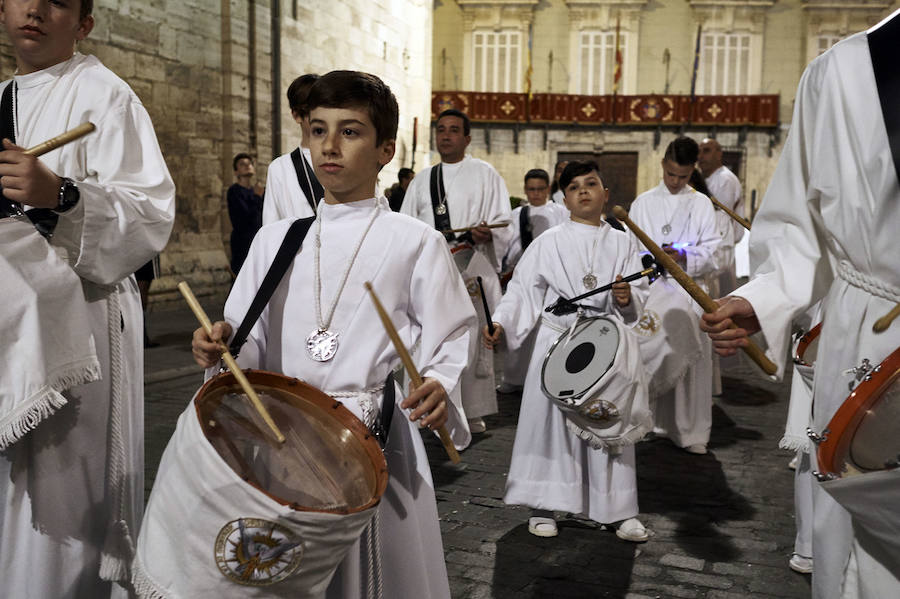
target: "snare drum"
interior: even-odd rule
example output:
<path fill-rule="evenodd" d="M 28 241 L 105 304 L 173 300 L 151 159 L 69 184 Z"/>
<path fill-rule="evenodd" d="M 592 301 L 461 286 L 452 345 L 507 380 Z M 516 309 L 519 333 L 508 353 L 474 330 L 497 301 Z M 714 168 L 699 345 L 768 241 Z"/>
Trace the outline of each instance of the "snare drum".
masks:
<path fill-rule="evenodd" d="M 647 389 L 646 375 L 635 335 L 616 319 L 600 316 L 580 319 L 571 332 L 563 332 L 550 348 L 545 356 L 541 373 L 542 392 L 565 413 L 570 428 L 595 447 L 620 445 L 633 442 L 641 438 L 652 426 Z"/>
<path fill-rule="evenodd" d="M 144 518 L 134 568 L 134 582 L 140 596 L 215 597 L 320 597 L 341 561 L 369 524 L 388 482 L 387 464 L 378 443 L 365 427 L 344 405 L 308 384 L 275 373 L 249 370 L 244 372 L 287 440 L 279 445 L 251 405 L 230 372 L 209 379 L 179 419 L 177 429 L 165 451 Z"/>

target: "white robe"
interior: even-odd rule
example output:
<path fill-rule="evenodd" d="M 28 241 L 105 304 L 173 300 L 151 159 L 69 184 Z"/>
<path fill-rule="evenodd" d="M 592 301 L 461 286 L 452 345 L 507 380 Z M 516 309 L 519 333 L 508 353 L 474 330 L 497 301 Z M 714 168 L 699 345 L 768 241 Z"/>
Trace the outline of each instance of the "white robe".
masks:
<path fill-rule="evenodd" d="M 509 195 L 505 182 L 493 167 L 486 162 L 466 155 L 462 161 L 452 164 L 442 164 L 442 175 L 446 197 L 446 203 L 452 228 L 475 226 L 483 222 L 490 223 L 511 222 Z M 473 342 L 470 347 L 468 366 L 463 373 L 459 392 L 463 406 L 469 418 L 476 418 L 497 412 L 497 404 L 492 360 L 479 359 L 482 351 L 480 342 Z M 431 199 L 430 182 L 432 166 L 417 173 L 409 185 L 400 212 L 418 219 L 434 227 L 434 216 Z M 486 244 L 477 244 L 476 249 L 489 261 L 496 274 L 500 269 L 503 257 L 513 231 L 513 226 L 492 229 L 492 241 Z M 472 295 L 471 302 L 480 320 L 484 319 L 480 296 Z M 471 331 L 474 339 L 480 338 L 480 327 L 476 324 Z M 483 279 L 491 275 L 485 271 Z"/>
<path fill-rule="evenodd" d="M 534 328 L 539 329 L 526 380 L 504 499 L 506 503 L 584 514 L 597 522 L 610 523 L 636 516 L 638 512 L 634 446 L 627 444 L 617 456 L 603 449 L 594 449 L 568 429 L 563 414 L 541 390 L 541 372 L 546 352 L 561 333 L 556 329 L 570 327 L 577 315 L 557 316 L 544 312 L 545 307 L 563 296 L 571 298 L 587 291 L 582 282 L 596 239 L 596 260 L 593 271 L 600 286 L 612 281 L 617 274 L 627 275 L 641 270 L 640 260 L 632 239 L 604 223 L 599 227 L 568 221 L 540 236 L 527 249 L 494 316 L 503 327 L 507 345 L 518 347 Z M 647 293 L 646 279 L 632 285 L 632 303 L 624 309 L 618 307 L 609 291 L 582 300 L 584 304 L 594 306 L 629 323 L 637 322 Z M 552 323 L 553 328 L 542 323 L 542 317 Z"/>
<path fill-rule="evenodd" d="M 686 186 L 677 194 L 671 194 L 661 182 L 657 187 L 639 195 L 631 206 L 630 219 L 660 246 L 665 243 L 685 243 L 686 265 L 684 269 L 701 287 L 706 288 L 706 276 L 716 270 L 715 252 L 720 240 L 717 230 L 714 209 L 706 196 Z M 708 443 L 712 425 L 712 370 L 711 345 L 707 337 L 701 344 L 702 355 L 671 391 L 657 398 L 653 404 L 657 433 L 668 437 L 679 447 Z"/>
<path fill-rule="evenodd" d="M 265 369 L 301 379 L 326 392 L 355 391 L 377 387 L 400 361 L 363 284 L 369 280 L 407 347 L 419 342 L 420 375 L 437 378 L 448 392 L 454 389 L 466 362 L 469 334 L 475 315 L 440 234 L 407 217 L 391 212 L 382 198 L 379 213 L 360 250 L 334 314 L 330 329 L 339 334 L 339 348 L 331 362 L 315 362 L 307 355 L 306 337 L 318 327 L 315 310 L 314 257 L 315 223 L 310 230 L 302 248 L 250 334 L 238 360 L 242 366 Z M 386 452 L 390 482 L 379 506 L 380 530 L 385 597 L 450 597 L 432 480 L 426 453 L 416 425 L 408 420 L 409 410 L 398 409 L 403 396 L 399 393 Z M 375 199 L 343 205 L 319 204 L 318 211 L 323 221 L 320 271 L 322 275 L 321 305 L 324 314 L 332 302 L 355 245 L 370 220 Z M 257 235 L 225 306 L 225 318 L 236 328 L 244 316 L 291 223 L 284 221 L 263 227 Z M 332 580 L 327 597 L 358 597 L 362 554 L 356 544 Z M 461 406 L 450 404 L 448 429 L 455 442 L 463 447 L 470 441 Z M 361 416 L 357 401 L 344 401 L 350 410 Z"/>
<path fill-rule="evenodd" d="M 313 216 L 313 211 L 298 181 L 297 174 L 290 153 L 286 153 L 278 157 L 269 164 L 266 177 L 266 188 L 263 206 L 263 224 L 269 224 L 285 218 L 297 219 Z M 310 149 L 300 147 L 301 151 L 306 160 L 311 164 Z M 315 202 L 322 198 L 316 198 Z"/>
<path fill-rule="evenodd" d="M 720 297 L 728 294 L 737 286 L 735 264 L 735 247 L 746 231 L 744 227 L 722 210 L 715 210 L 716 222 L 716 228 L 722 240 L 717 251 L 718 272 L 713 275 L 718 281 L 718 293 L 713 297 Z M 704 180 L 710 192 L 718 201 L 743 217 L 743 200 L 740 182 L 736 175 L 725 166 L 721 166 Z"/>
<path fill-rule="evenodd" d="M 165 247 L 174 219 L 175 190 L 147 112 L 132 90 L 94 57 L 77 54 L 71 59 L 41 71 L 16 77 L 17 144 L 28 148 L 89 120 L 98 130 L 39 158 L 54 172 L 77 181 L 81 202 L 60 217 L 52 241 L 82 280 L 103 380 L 70 389 L 66 396 L 70 402 L 0 457 L 0 579 L 9 596 L 54 597 L 101 597 L 110 595 L 110 584 L 100 580 L 101 551 L 119 500 L 124 501 L 122 517 L 132 540 L 136 538 L 143 505 L 143 378 L 142 314 L 137 286 L 131 274 Z M 112 394 L 118 395 L 124 455 L 108 451 Z M 105 575 L 127 580 L 127 561 L 106 562 Z M 131 560 L 124 537 L 111 536 L 113 557 Z M 110 356 L 110 340 L 121 341 L 120 361 Z M 120 465 L 121 473 L 112 480 L 109 473 Z M 118 384 L 110 377 L 118 372 Z"/>
<path fill-rule="evenodd" d="M 523 343 L 516 350 L 508 349 L 501 350 L 503 354 L 503 381 L 508 384 L 519 386 L 523 385 L 537 332 L 536 328 Z M 533 240 L 552 227 L 569 220 L 569 212 L 564 205 L 549 201 L 542 206 L 529 206 L 529 219 L 532 229 Z M 521 257 L 523 252 L 520 225 L 520 217 L 523 207 L 519 206 L 512 211 L 512 233 L 503 262 L 506 273 L 513 270 Z"/>
<path fill-rule="evenodd" d="M 900 268 L 897 263 L 896 237 L 900 227 L 900 189 L 889 147 L 865 33 L 856 33 L 813 61 L 803 73 L 795 102 L 791 130 L 762 207 L 755 220 L 751 242 L 751 281 L 732 294 L 746 298 L 754 307 L 769 349 L 767 354 L 778 366 L 777 376 L 783 376 L 790 337 L 790 323 L 818 300 L 823 298 L 823 318 L 814 385 L 814 429 L 821 433 L 847 396 L 848 377 L 841 373 L 867 358 L 876 365 L 898 348 L 898 322 L 881 335 L 872 331 L 873 323 L 900 301 Z M 816 563 L 813 579 L 813 595 L 818 599 L 840 596 L 842 574 L 849 560 L 853 537 L 847 515 L 829 498 L 828 505 L 814 504 L 813 551 Z M 869 555 L 857 549 L 852 563 L 864 572 L 882 572 L 881 589 L 848 588 L 847 596 L 884 597 L 900 595 L 900 582 Z"/>

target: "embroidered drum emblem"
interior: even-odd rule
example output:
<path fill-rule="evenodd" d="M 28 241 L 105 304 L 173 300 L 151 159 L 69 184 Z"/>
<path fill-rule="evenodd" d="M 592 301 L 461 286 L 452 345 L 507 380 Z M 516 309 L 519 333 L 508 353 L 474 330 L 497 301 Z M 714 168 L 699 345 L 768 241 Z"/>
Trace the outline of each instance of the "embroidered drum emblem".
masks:
<path fill-rule="evenodd" d="M 646 337 L 651 337 L 659 331 L 660 327 L 660 318 L 658 314 L 652 310 L 645 309 L 643 315 L 637 324 L 633 328 L 634 331 Z"/>
<path fill-rule="evenodd" d="M 472 298 L 476 298 L 480 297 L 480 292 L 478 287 L 477 278 L 473 277 L 464 281 L 466 285 L 467 290 L 469 294 Z"/>
<path fill-rule="evenodd" d="M 215 543 L 215 556 L 217 565 L 222 573 L 231 580 L 243 585 L 264 586 L 279 582 L 294 573 L 299 567 L 303 551 L 300 539 L 286 528 L 273 522 L 254 518 L 241 518 L 228 523 L 220 530 Z"/>

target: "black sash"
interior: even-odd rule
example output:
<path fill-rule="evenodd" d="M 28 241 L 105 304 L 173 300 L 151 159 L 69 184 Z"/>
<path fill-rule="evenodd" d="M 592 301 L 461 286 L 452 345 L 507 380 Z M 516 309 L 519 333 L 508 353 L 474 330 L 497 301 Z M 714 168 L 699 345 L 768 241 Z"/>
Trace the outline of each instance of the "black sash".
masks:
<path fill-rule="evenodd" d="M 876 83 L 890 147 L 898 179 L 900 179 L 900 107 L 900 72 L 896 65 L 898 42 L 900 38 L 900 14 L 885 23 L 877 29 L 868 33 L 867 37 Z"/>
<path fill-rule="evenodd" d="M 316 214 L 317 203 L 324 195 L 324 189 L 320 183 L 311 167 L 307 162 L 300 148 L 296 148 L 290 155 L 295 169 L 298 182 L 314 214 Z"/>
<path fill-rule="evenodd" d="M 432 168 L 430 178 L 430 184 L 431 198 L 435 228 L 439 231 L 443 232 L 452 229 L 448 206 L 442 201 L 445 196 L 445 191 L 443 181 L 441 163 Z M 456 240 L 456 236 L 452 233 L 443 233 L 448 242 Z M 443 214 L 439 213 L 439 206 L 443 206 Z"/>
<path fill-rule="evenodd" d="M 522 250 L 524 251 L 530 244 L 533 240 L 533 229 L 529 219 L 529 206 L 525 204 L 520 212 L 519 221 L 520 234 Z"/>

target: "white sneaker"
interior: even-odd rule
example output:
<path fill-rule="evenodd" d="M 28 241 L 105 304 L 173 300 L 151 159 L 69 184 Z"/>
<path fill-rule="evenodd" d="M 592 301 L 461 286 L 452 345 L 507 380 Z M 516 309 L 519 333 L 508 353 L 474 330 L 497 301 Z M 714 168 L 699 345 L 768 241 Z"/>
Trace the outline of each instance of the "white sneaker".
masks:
<path fill-rule="evenodd" d="M 704 455 L 708 453 L 706 444 L 693 444 L 688 446 L 684 447 L 685 451 L 686 451 L 692 454 L 700 455 Z"/>
<path fill-rule="evenodd" d="M 502 394 L 513 394 L 521 392 L 523 387 L 521 385 L 517 385 L 506 382 L 502 382 L 502 383 L 496 386 L 496 392 Z"/>
<path fill-rule="evenodd" d="M 789 566 L 793 571 L 804 574 L 809 574 L 813 572 L 813 558 L 805 557 L 798 554 L 794 553 L 789 561 Z"/>
<path fill-rule="evenodd" d="M 558 530 L 556 522 L 553 518 L 541 517 L 531 517 L 529 520 L 528 529 L 531 534 L 541 537 L 554 537 L 558 535 Z"/>
<path fill-rule="evenodd" d="M 486 424 L 483 418 L 475 418 L 473 419 L 469 419 L 468 422 L 471 433 L 476 434 L 484 433 L 486 430 Z"/>
<path fill-rule="evenodd" d="M 632 542 L 646 542 L 649 538 L 649 533 L 637 518 L 630 518 L 619 523 L 616 529 L 616 535 L 621 539 Z"/>
<path fill-rule="evenodd" d="M 800 454 L 796 455 L 790 460 L 788 464 L 788 468 L 791 470 L 796 470 L 797 467 L 799 462 L 799 455 Z"/>

